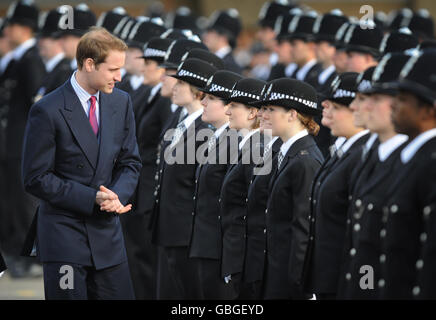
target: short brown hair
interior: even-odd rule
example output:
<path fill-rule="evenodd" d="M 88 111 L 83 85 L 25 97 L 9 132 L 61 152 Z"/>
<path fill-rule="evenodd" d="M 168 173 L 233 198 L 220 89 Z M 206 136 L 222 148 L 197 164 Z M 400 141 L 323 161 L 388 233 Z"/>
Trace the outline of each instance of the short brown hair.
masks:
<path fill-rule="evenodd" d="M 76 53 L 76 58 L 79 70 L 81 70 L 84 62 L 88 57 L 94 60 L 96 66 L 99 64 L 104 62 L 107 57 L 108 53 L 112 50 L 119 51 L 127 51 L 127 46 L 124 41 L 111 34 L 111 33 L 104 28 L 100 27 L 94 27 L 81 37 L 80 41 L 79 41 Z"/>

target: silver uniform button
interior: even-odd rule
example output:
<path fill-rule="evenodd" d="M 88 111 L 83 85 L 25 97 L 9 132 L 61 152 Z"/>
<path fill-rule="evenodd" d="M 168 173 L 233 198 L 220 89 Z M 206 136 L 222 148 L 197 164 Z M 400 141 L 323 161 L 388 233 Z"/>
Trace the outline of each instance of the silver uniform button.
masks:
<path fill-rule="evenodd" d="M 246 198 L 246 202 L 248 202 L 248 198 Z"/>
<path fill-rule="evenodd" d="M 351 224 L 351 220 L 349 219 L 348 218 L 346 223 L 349 224 L 347 225 Z"/>
<path fill-rule="evenodd" d="M 390 209 L 391 213 L 395 214 L 398 210 L 398 206 L 395 204 L 393 205 L 392 205 Z"/>
<path fill-rule="evenodd" d="M 154 193 L 154 196 L 157 196 L 158 192 L 156 190 Z"/>
<path fill-rule="evenodd" d="M 267 230 L 265 228 L 264 230 L 264 234 L 266 234 Z"/>
<path fill-rule="evenodd" d="M 193 196 L 193 200 L 197 199 L 195 198 L 197 197 Z"/>
<path fill-rule="evenodd" d="M 265 214 L 267 214 L 268 210 L 267 208 L 265 211 Z"/>
<path fill-rule="evenodd" d="M 385 263 L 386 259 L 386 255 L 385 254 L 381 254 L 383 255 L 380 255 L 379 259 L 380 263 Z"/>
<path fill-rule="evenodd" d="M 420 239 L 422 243 L 426 242 L 427 238 L 427 234 L 425 232 L 420 235 Z"/>
<path fill-rule="evenodd" d="M 221 219 L 221 216 L 218 216 L 218 219 Z"/>
<path fill-rule="evenodd" d="M 315 222 L 315 218 L 313 217 L 311 220 L 312 224 L 313 223 Z"/>
<path fill-rule="evenodd" d="M 246 218 L 245 214 L 243 217 L 244 221 Z"/>
<path fill-rule="evenodd" d="M 424 261 L 420 259 L 420 261 L 419 259 L 416 263 L 416 268 L 419 270 L 423 268 L 424 262 Z"/>
<path fill-rule="evenodd" d="M 351 194 L 348 198 L 349 202 L 350 201 L 352 200 L 352 196 Z"/>
<path fill-rule="evenodd" d="M 414 296 L 418 296 L 420 293 L 420 288 L 419 286 L 415 286 L 413 289 L 413 291 L 412 291 Z"/>
<path fill-rule="evenodd" d="M 384 279 L 380 279 L 378 282 L 378 286 L 381 288 L 385 286 L 385 280 Z"/>
<path fill-rule="evenodd" d="M 312 236 L 310 236 L 310 241 L 313 241 L 314 239 L 314 237 Z"/>
<path fill-rule="evenodd" d="M 367 207 L 367 208 L 369 211 L 373 210 L 373 206 L 374 207 L 372 203 L 369 203 Z"/>
<path fill-rule="evenodd" d="M 354 230 L 355 232 L 359 232 L 361 228 L 360 225 L 361 224 L 355 224 L 354 226 Z"/>
<path fill-rule="evenodd" d="M 424 218 L 428 218 L 431 212 L 431 210 L 430 206 L 426 206 L 423 210 Z"/>
<path fill-rule="evenodd" d="M 362 205 L 362 201 L 359 199 L 357 199 L 355 203 L 356 206 L 359 207 Z"/>
<path fill-rule="evenodd" d="M 386 229 L 382 229 L 380 232 L 380 237 L 383 238 L 386 236 Z"/>
<path fill-rule="evenodd" d="M 219 197 L 218 202 L 221 202 L 221 198 L 220 199 Z"/>
<path fill-rule="evenodd" d="M 194 214 L 196 213 L 192 212 L 192 216 L 196 215 Z"/>
<path fill-rule="evenodd" d="M 356 255 L 356 251 L 357 252 L 355 248 L 352 248 L 350 251 L 350 256 L 352 256 L 352 257 Z"/>
<path fill-rule="evenodd" d="M 347 281 L 351 280 L 351 274 L 349 273 L 348 272 L 345 276 L 345 277 Z"/>

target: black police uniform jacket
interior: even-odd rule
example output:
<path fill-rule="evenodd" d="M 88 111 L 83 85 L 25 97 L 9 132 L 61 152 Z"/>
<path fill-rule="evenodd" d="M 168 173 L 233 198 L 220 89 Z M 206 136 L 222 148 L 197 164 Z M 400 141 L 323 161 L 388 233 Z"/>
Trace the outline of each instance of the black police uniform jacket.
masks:
<path fill-rule="evenodd" d="M 59 61 L 57 65 L 55 66 L 51 72 L 47 73 L 43 80 L 42 84 L 37 93 L 35 101 L 43 96 L 51 92 L 63 84 L 71 77 L 72 73 L 71 67 L 70 65 L 71 61 L 67 58 L 63 58 L 63 59 Z"/>
<path fill-rule="evenodd" d="M 381 255 L 381 250 L 380 246 L 381 242 L 382 218 L 383 213 L 382 206 L 384 200 L 385 190 L 389 187 L 390 177 L 398 166 L 400 160 L 399 155 L 405 144 L 396 149 L 392 153 L 385 161 L 381 162 L 378 155 L 378 148 L 371 149 L 364 166 L 354 187 L 353 193 L 351 196 L 350 206 L 348 215 L 345 248 L 343 254 L 342 270 L 339 279 L 338 298 L 343 299 L 377 299 L 379 292 L 377 283 L 380 279 L 380 263 L 383 263 L 384 256 Z M 360 271 L 363 266 L 372 266 L 373 282 L 371 285 L 372 289 L 363 289 L 360 282 L 363 275 Z"/>
<path fill-rule="evenodd" d="M 222 259 L 221 274 L 223 278 L 226 276 L 241 273 L 244 268 L 244 262 L 246 242 L 246 222 L 248 194 L 249 185 L 253 175 L 253 170 L 255 166 L 255 156 L 263 153 L 263 135 L 258 131 L 251 136 L 245 143 L 238 155 L 238 160 L 236 164 L 232 164 L 224 179 L 220 196 L 220 214 L 222 233 Z"/>
<path fill-rule="evenodd" d="M 305 288 L 308 293 L 329 294 L 337 292 L 338 281 L 346 230 L 346 225 L 349 202 L 349 181 L 352 172 L 361 155 L 361 148 L 367 140 L 369 135 L 365 135 L 356 140 L 348 150 L 339 157 L 338 153 L 341 149 L 332 157 L 324 163 L 321 169 L 317 174 L 314 180 L 311 193 L 311 201 L 310 205 L 311 209 L 309 242 L 305 264 Z"/>
<path fill-rule="evenodd" d="M 193 228 L 191 238 L 189 256 L 196 258 L 204 258 L 220 260 L 222 248 L 221 223 L 219 218 L 220 214 L 220 206 L 219 199 L 224 178 L 230 165 L 230 146 L 231 140 L 227 133 L 232 132 L 227 129 L 222 132 L 215 146 L 215 152 L 211 152 L 207 157 L 214 157 L 215 162 L 211 160 L 199 165 L 196 172 L 195 203 Z M 221 162 L 219 158 L 221 155 Z"/>
<path fill-rule="evenodd" d="M 294 142 L 283 159 L 280 168 L 276 170 L 270 182 L 268 203 L 265 211 L 266 219 L 266 232 L 267 238 L 266 261 L 264 284 L 264 299 L 270 299 L 303 298 L 301 283 L 304 259 L 308 240 L 310 206 L 308 200 L 313 179 L 323 160 L 323 157 L 312 136 L 307 135 Z"/>
<path fill-rule="evenodd" d="M 389 187 L 386 191 L 383 204 L 382 227 L 383 235 L 381 242 L 381 254 L 385 255 L 385 262 L 381 264 L 379 285 L 380 299 L 405 299 L 434 297 L 435 288 L 434 271 L 435 264 L 434 247 L 434 231 L 431 227 L 434 220 L 433 210 L 436 199 L 435 185 L 436 177 L 436 138 L 432 138 L 423 145 L 409 162 L 400 166 L 390 177 Z"/>
<path fill-rule="evenodd" d="M 156 161 L 157 159 L 158 145 L 160 141 L 160 136 L 171 114 L 171 101 L 167 98 L 161 96 L 159 91 L 150 102 L 142 107 L 142 112 L 138 118 L 137 137 L 139 151 L 142 161 L 142 168 L 136 193 L 136 197 L 134 201 L 136 205 L 135 212 L 141 214 L 150 213 L 153 206 L 154 199 L 153 194 L 155 190 L 156 184 L 155 174 L 158 167 Z"/>
<path fill-rule="evenodd" d="M 277 160 L 276 156 L 279 151 L 283 141 L 279 138 L 271 145 L 271 153 L 270 158 L 263 161 L 271 161 L 270 172 L 265 171 L 265 174 L 258 175 L 254 175 L 250 182 L 248 193 L 246 232 L 247 236 L 246 247 L 245 264 L 243 276 L 244 283 L 252 283 L 263 279 L 265 259 L 266 240 L 265 227 L 266 229 L 265 211 L 267 204 L 269 193 L 269 183 L 277 165 Z M 257 166 L 267 169 L 268 164 Z"/>
<path fill-rule="evenodd" d="M 206 137 L 202 140 L 197 141 L 196 136 L 199 130 L 208 128 L 207 124 L 201 120 L 200 115 L 183 134 L 172 153 L 174 156 L 178 147 L 184 149 L 184 159 L 183 163 L 174 163 L 170 164 L 166 162 L 163 155 L 171 144 L 171 140 L 163 144 L 160 162 L 163 166 L 159 171 L 158 185 L 156 189 L 156 199 L 153 207 L 151 221 L 153 243 L 161 246 L 172 247 L 185 247 L 189 246 L 191 236 L 193 219 L 192 213 L 194 210 L 195 175 L 198 164 L 195 154 L 187 154 L 188 142 L 193 144 L 196 153 L 199 147 L 205 143 Z M 188 162 L 188 156 L 190 159 L 189 164 Z"/>

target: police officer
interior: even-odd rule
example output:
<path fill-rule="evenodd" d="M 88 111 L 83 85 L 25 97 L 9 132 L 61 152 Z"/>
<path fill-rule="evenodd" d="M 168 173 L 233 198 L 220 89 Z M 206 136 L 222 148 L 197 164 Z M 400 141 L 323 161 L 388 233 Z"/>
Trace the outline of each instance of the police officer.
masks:
<path fill-rule="evenodd" d="M 13 48 L 13 55 L 14 63 L 10 72 L 11 89 L 9 103 L 9 110 L 7 116 L 6 142 L 7 158 L 6 178 L 7 184 L 7 192 L 5 197 L 12 206 L 8 205 L 8 220 L 3 222 L 8 225 L 9 234 L 5 238 L 4 249 L 5 255 L 12 256 L 13 262 L 8 263 L 12 276 L 25 276 L 29 269 L 29 263 L 18 257 L 19 251 L 24 241 L 25 235 L 31 223 L 31 219 L 37 205 L 36 199 L 25 193 L 21 181 L 21 165 L 23 138 L 26 123 L 29 110 L 33 102 L 33 98 L 40 87 L 45 73 L 45 67 L 39 54 L 34 36 L 37 28 L 39 10 L 32 2 L 21 1 L 12 3 L 8 12 L 6 25 L 4 29 L 4 33 Z"/>
<path fill-rule="evenodd" d="M 39 35 L 38 45 L 41 56 L 44 61 L 47 73 L 44 79 L 41 87 L 40 87 L 34 100 L 35 102 L 44 96 L 63 84 L 71 75 L 70 60 L 66 58 L 59 39 L 55 38 L 55 34 L 60 30 L 59 25 L 59 21 L 63 15 L 58 9 L 50 10 L 46 15 L 41 29 Z"/>
<path fill-rule="evenodd" d="M 330 118 L 330 129 L 335 137 L 345 137 L 346 140 L 333 156 L 325 161 L 315 177 L 312 188 L 310 203 L 311 207 L 309 243 L 305 261 L 305 287 L 308 292 L 316 294 L 317 299 L 335 299 L 339 277 L 339 270 L 342 254 L 345 235 L 348 207 L 349 187 L 348 183 L 352 170 L 360 158 L 360 147 L 365 143 L 369 136 L 368 131 L 353 124 L 353 112 L 349 109 L 349 105 L 355 96 L 358 73 L 351 73 L 347 72 L 341 74 L 332 82 L 331 91 L 322 103 L 324 109 L 322 115 Z"/>
<path fill-rule="evenodd" d="M 232 89 L 241 76 L 230 71 L 222 70 L 216 72 L 208 81 L 207 86 L 201 90 L 205 93 L 202 103 L 204 109 L 201 120 L 214 126 L 216 130 L 208 142 L 207 157 L 204 162 L 199 164 L 196 172 L 195 183 L 195 204 L 193 213 L 194 219 L 188 257 L 195 259 L 198 263 L 198 267 L 201 290 L 201 298 L 206 300 L 215 299 L 228 299 L 230 295 L 220 274 L 221 262 L 222 241 L 220 219 L 220 194 L 223 181 L 230 164 L 231 144 L 239 141 L 235 131 L 229 131 L 229 118 L 226 114 Z"/>
<path fill-rule="evenodd" d="M 391 86 L 400 90 L 393 105 L 392 117 L 395 129 L 399 133 L 406 134 L 411 142 L 401 151 L 399 165 L 393 172 L 389 185 L 385 192 L 382 211 L 381 252 L 384 256 L 378 283 L 381 299 L 389 299 L 434 298 L 434 281 L 430 270 L 434 270 L 434 253 L 432 241 L 434 233 L 433 222 L 433 215 L 435 199 L 434 191 L 434 165 L 435 161 L 434 152 L 436 144 L 435 88 L 433 80 L 435 51 L 429 50 L 413 56 L 409 59 L 401 71 L 399 79 Z"/>
<path fill-rule="evenodd" d="M 230 298 L 234 299 L 238 298 L 245 299 L 245 289 L 242 281 L 244 266 L 246 239 L 246 226 L 248 194 L 248 188 L 253 175 L 254 166 L 260 163 L 263 147 L 263 137 L 259 129 L 259 120 L 257 116 L 257 108 L 250 105 L 250 103 L 259 101 L 265 82 L 257 79 L 246 78 L 238 81 L 232 90 L 230 107 L 227 112 L 230 121 L 229 126 L 240 133 L 242 139 L 239 143 L 237 152 L 233 149 L 231 163 L 222 185 L 220 196 L 220 216 L 222 235 L 222 247 L 221 278 L 232 291 Z"/>
<path fill-rule="evenodd" d="M 217 71 L 212 65 L 198 59 L 193 58 L 186 60 L 180 64 L 174 77 L 178 80 L 173 90 L 173 102 L 186 108 L 189 114 L 176 128 L 170 141 L 163 146 L 164 157 L 160 159 L 162 166 L 159 173 L 159 181 L 155 192 L 156 202 L 153 211 L 152 239 L 155 244 L 163 248 L 165 255 L 159 255 L 159 259 L 166 258 L 169 272 L 176 285 L 176 290 L 172 292 L 163 292 L 164 298 L 189 299 L 199 299 L 200 295 L 197 266 L 194 260 L 188 258 L 188 248 L 191 236 L 193 218 L 192 213 L 194 209 L 195 174 L 198 162 L 195 158 L 197 150 L 202 143 L 201 139 L 195 139 L 198 131 L 208 126 L 201 119 L 203 108 L 200 102 L 203 94 L 197 89 L 205 86 L 208 79 Z"/>
<path fill-rule="evenodd" d="M 208 48 L 225 62 L 226 69 L 240 74 L 242 73 L 242 69 L 235 60 L 232 51 L 236 46 L 237 39 L 242 29 L 242 24 L 240 19 L 239 12 L 234 8 L 226 10 L 215 11 L 210 18 L 209 26 L 203 36 L 203 41 Z"/>
<path fill-rule="evenodd" d="M 263 296 L 264 299 L 303 299 L 309 297 L 303 293 L 302 282 L 303 262 L 307 244 L 309 229 L 309 223 L 308 219 L 310 210 L 309 201 L 310 189 L 313 179 L 323 160 L 323 157 L 311 135 L 317 134 L 319 127 L 312 117 L 319 113 L 320 109 L 317 105 L 317 97 L 315 89 L 308 84 L 295 79 L 281 78 L 267 84 L 261 104 L 267 106 L 264 116 L 264 121 L 271 123 L 272 135 L 280 136 L 283 142 L 277 156 L 277 167 L 274 171 L 269 186 L 269 197 L 265 211 L 266 227 L 264 231 L 266 235 L 266 261 Z"/>
<path fill-rule="evenodd" d="M 350 197 L 345 247 L 339 282 L 338 299 L 377 299 L 379 291 L 377 284 L 380 274 L 380 263 L 384 262 L 384 257 L 380 252 L 380 237 L 382 218 L 382 204 L 384 196 L 384 190 L 388 189 L 389 181 L 388 177 L 398 161 L 399 155 L 407 140 L 407 136 L 395 132 L 391 119 L 392 107 L 396 90 L 384 88 L 384 84 L 397 79 L 402 68 L 410 56 L 401 53 L 395 53 L 385 55 L 375 70 L 372 85 L 364 90 L 370 97 L 367 127 L 372 133 L 377 135 L 377 147 L 366 151 L 362 154 L 363 164 L 363 169 L 359 169 L 359 177 L 352 189 L 353 191 Z M 373 278 L 366 288 L 361 286 L 361 266 L 371 266 Z"/>

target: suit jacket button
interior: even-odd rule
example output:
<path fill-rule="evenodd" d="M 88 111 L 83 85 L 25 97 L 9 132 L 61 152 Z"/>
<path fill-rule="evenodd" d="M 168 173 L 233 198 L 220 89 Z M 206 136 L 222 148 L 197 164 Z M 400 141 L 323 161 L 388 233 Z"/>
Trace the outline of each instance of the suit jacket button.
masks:
<path fill-rule="evenodd" d="M 419 286 L 415 286 L 413 289 L 413 294 L 414 296 L 418 296 L 420 293 L 420 288 Z"/>
<path fill-rule="evenodd" d="M 81 163 L 77 165 L 78 170 L 79 169 L 83 169 L 84 168 L 84 164 L 82 163 Z"/>

